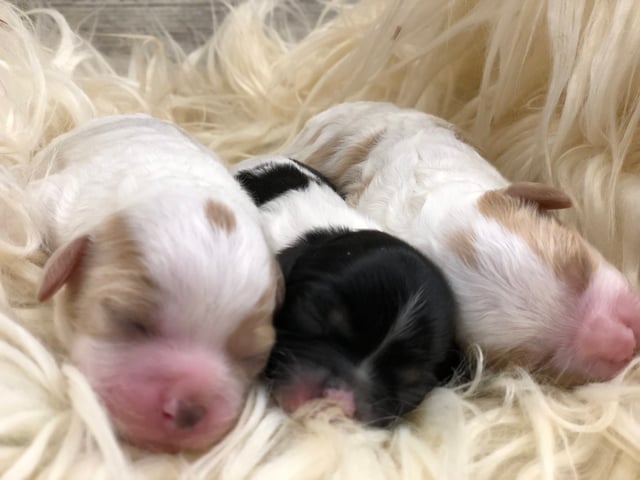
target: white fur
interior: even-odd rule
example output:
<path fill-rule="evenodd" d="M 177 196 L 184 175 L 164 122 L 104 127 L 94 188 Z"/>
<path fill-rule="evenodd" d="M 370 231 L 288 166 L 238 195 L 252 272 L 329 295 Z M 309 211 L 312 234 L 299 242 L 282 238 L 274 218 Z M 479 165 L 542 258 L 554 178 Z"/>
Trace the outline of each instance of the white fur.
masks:
<path fill-rule="evenodd" d="M 143 261 L 148 272 L 160 287 L 164 308 L 160 320 L 169 328 L 178 326 L 179 333 L 220 347 L 232 330 L 253 306 L 270 281 L 270 253 L 260 229 L 257 209 L 238 185 L 218 157 L 187 136 L 174 125 L 146 115 L 122 115 L 96 119 L 56 139 L 33 160 L 40 168 L 53 170 L 50 174 L 30 185 L 28 190 L 29 208 L 43 232 L 47 246 L 53 250 L 81 234 L 88 233 L 108 216 L 116 212 L 124 215 L 144 255 Z M 236 221 L 232 232 L 216 231 L 204 215 L 204 204 L 209 197 L 232 210 Z"/>
<path fill-rule="evenodd" d="M 71 319 L 64 296 L 55 302 L 55 320 L 58 333 L 73 360 L 86 376 L 110 413 L 115 426 L 124 437 L 143 446 L 163 449 L 202 448 L 220 440 L 239 414 L 254 374 L 242 370 L 243 355 L 250 356 L 256 352 L 230 352 L 228 340 L 251 314 L 267 292 L 275 291 L 274 259 L 262 232 L 256 207 L 219 159 L 172 124 L 142 114 L 99 118 L 56 139 L 35 158 L 36 169 L 50 172 L 26 188 L 27 206 L 49 250 L 54 251 L 81 235 L 96 236 L 88 248 L 100 252 L 98 226 L 115 214 L 124 221 L 129 238 L 137 248 L 131 260 L 153 284 L 146 293 L 155 301 L 149 312 L 152 334 L 122 338 L 116 335 L 99 336 L 82 328 L 83 317 Z M 200 416 L 185 429 L 180 419 L 195 404 Z M 211 201 L 227 210 L 219 219 L 208 216 L 207 204 Z M 91 310 L 86 315 L 102 315 L 100 300 L 92 298 Z M 85 268 L 105 267 L 98 252 Z M 269 311 L 263 311 L 261 328 L 271 331 Z M 58 264 L 49 262 L 48 267 L 55 273 Z M 256 335 L 257 328 L 245 335 Z M 80 287 L 78 297 L 86 293 Z"/>

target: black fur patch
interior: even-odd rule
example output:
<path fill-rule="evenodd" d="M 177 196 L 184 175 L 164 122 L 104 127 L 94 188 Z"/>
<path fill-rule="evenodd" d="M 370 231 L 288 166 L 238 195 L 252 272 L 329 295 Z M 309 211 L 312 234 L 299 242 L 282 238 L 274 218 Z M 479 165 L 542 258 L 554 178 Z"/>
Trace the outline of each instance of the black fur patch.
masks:
<path fill-rule="evenodd" d="M 260 206 L 281 196 L 292 190 L 304 190 L 312 183 L 328 186 L 337 193 L 336 188 L 319 172 L 295 160 L 289 159 L 295 164 L 283 163 L 268 163 L 256 168 L 242 171 L 236 174 L 236 179 L 250 195 L 256 204 Z"/>
<path fill-rule="evenodd" d="M 288 158 L 302 169 L 309 173 L 309 175 L 315 177 L 318 184 L 323 184 L 329 187 L 342 198 L 344 199 L 345 197 L 331 181 L 324 175 L 319 171 L 310 166 L 302 163 L 292 158 Z"/>
<path fill-rule="evenodd" d="M 375 425 L 386 425 L 416 407 L 433 387 L 447 381 L 461 364 L 454 338 L 455 332 L 456 306 L 452 292 L 441 271 L 413 247 L 386 233 L 371 230 L 353 231 L 338 228 L 331 230 L 319 230 L 306 234 L 294 245 L 282 251 L 279 256 L 286 283 L 286 298 L 282 308 L 275 317 L 276 344 L 264 373 L 275 391 L 286 387 L 302 372 L 322 373 L 328 383 L 323 387 L 347 386 L 355 392 L 357 418 Z M 365 381 L 355 372 L 366 358 L 371 367 Z M 410 316 L 403 316 L 409 305 L 415 305 Z"/>

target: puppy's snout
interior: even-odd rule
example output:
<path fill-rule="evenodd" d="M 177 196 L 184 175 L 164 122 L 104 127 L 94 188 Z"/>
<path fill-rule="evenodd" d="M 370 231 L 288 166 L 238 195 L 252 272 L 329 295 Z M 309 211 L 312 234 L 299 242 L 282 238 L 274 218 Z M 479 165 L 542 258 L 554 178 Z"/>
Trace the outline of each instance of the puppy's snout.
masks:
<path fill-rule="evenodd" d="M 352 418 L 356 415 L 356 401 L 354 391 L 347 386 L 337 387 L 331 387 L 327 385 L 334 382 L 322 382 L 317 380 L 306 379 L 296 382 L 276 393 L 276 398 L 279 404 L 286 412 L 290 413 L 294 412 L 304 405 L 313 400 L 320 399 L 324 399 L 337 406 L 342 410 L 345 416 Z"/>
<path fill-rule="evenodd" d="M 322 393 L 323 397 L 335 404 L 341 408 L 345 416 L 352 418 L 356 416 L 356 403 L 353 391 L 346 389 L 326 388 Z"/>
<path fill-rule="evenodd" d="M 196 402 L 188 400 L 183 400 L 171 399 L 166 402 L 163 408 L 164 417 L 176 427 L 181 430 L 189 430 L 195 427 L 205 416 L 208 409 L 202 402 Z"/>

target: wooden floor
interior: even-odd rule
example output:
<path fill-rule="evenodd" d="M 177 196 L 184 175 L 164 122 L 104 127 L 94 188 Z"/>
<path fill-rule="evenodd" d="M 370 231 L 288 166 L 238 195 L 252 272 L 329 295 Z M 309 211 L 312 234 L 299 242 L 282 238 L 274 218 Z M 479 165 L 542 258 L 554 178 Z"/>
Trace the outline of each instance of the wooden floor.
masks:
<path fill-rule="evenodd" d="M 63 14 L 71 26 L 85 37 L 90 39 L 104 53 L 115 57 L 124 52 L 126 42 L 113 34 L 161 34 L 163 27 L 187 52 L 202 43 L 212 32 L 214 15 L 224 15 L 224 8 L 222 3 L 206 0 L 28 0 L 13 0 L 14 5 L 26 10 L 45 6 L 55 8 Z"/>
<path fill-rule="evenodd" d="M 128 52 L 126 41 L 113 34 L 150 34 L 161 36 L 164 28 L 185 51 L 190 51 L 211 35 L 214 23 L 213 18 L 223 19 L 226 10 L 223 2 L 216 0 L 12 0 L 15 5 L 26 10 L 45 6 L 55 8 L 63 14 L 71 26 L 86 38 L 90 38 L 97 48 L 114 59 Z M 312 19 L 320 11 L 314 0 L 297 0 Z M 228 0 L 227 3 L 238 4 L 243 0 Z"/>

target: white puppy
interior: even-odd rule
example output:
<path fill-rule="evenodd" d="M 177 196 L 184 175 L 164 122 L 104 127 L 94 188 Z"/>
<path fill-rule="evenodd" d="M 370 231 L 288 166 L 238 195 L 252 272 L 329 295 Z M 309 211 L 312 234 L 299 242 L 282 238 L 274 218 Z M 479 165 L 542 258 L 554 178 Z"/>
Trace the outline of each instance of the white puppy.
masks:
<path fill-rule="evenodd" d="M 478 343 L 492 363 L 515 362 L 550 373 L 567 382 L 609 378 L 627 364 L 634 354 L 640 335 L 640 304 L 637 292 L 632 291 L 622 275 L 575 231 L 561 225 L 547 210 L 570 207 L 571 201 L 561 191 L 541 184 L 509 182 L 472 148 L 460 140 L 451 125 L 436 117 L 387 103 L 357 102 L 335 106 L 313 117 L 284 153 L 317 169 L 338 185 L 349 203 L 380 223 L 389 231 L 412 244 L 435 261 L 445 271 L 459 300 L 461 309 L 460 338 L 463 344 Z"/>
<path fill-rule="evenodd" d="M 66 339 L 72 357 L 101 397 L 120 432 L 131 441 L 145 447 L 169 450 L 206 447 L 221 438 L 233 425 L 243 405 L 248 385 L 264 366 L 274 340 L 272 317 L 281 283 L 279 270 L 260 227 L 258 210 L 218 158 L 172 124 L 144 115 L 101 117 L 57 138 L 36 157 L 35 163 L 52 169 L 52 173 L 28 186 L 28 204 L 52 254 L 46 264 L 37 298 L 44 302 L 59 291 L 55 298 L 56 321 L 70 333 Z"/>

